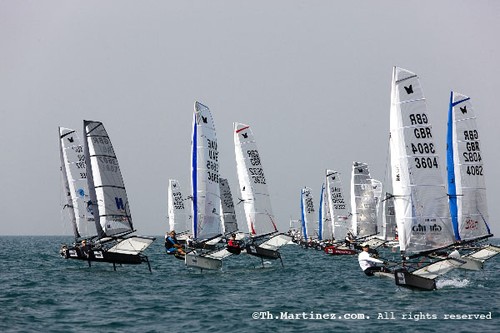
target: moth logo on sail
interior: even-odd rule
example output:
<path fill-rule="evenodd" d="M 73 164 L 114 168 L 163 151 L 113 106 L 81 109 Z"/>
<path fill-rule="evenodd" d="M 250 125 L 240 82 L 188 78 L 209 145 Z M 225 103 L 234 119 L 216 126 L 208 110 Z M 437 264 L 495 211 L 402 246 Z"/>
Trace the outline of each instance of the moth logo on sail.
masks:
<path fill-rule="evenodd" d="M 412 85 L 407 86 L 409 87 L 404 86 L 404 88 L 407 94 L 412 94 L 414 92 L 413 89 Z"/>

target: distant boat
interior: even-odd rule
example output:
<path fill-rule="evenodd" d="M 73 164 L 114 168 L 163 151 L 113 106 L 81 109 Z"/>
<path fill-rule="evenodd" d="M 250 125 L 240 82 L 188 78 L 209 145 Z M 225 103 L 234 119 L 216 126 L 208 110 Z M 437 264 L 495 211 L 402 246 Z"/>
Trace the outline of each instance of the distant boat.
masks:
<path fill-rule="evenodd" d="M 315 213 L 313 197 L 312 193 L 312 189 L 308 187 L 304 187 L 301 191 L 300 200 L 302 228 L 302 241 L 306 244 L 310 241 L 317 239 L 314 232 L 315 230 Z"/>
<path fill-rule="evenodd" d="M 397 228 L 395 216 L 394 203 L 394 196 L 390 193 L 386 192 L 383 200 L 382 201 L 382 229 L 381 240 L 389 241 L 383 246 L 398 246 L 399 244 L 397 241 Z"/>
<path fill-rule="evenodd" d="M 376 235 L 377 233 L 377 204 L 371 179 L 368 166 L 366 163 L 358 162 L 353 162 L 351 182 L 351 195 L 352 229 L 354 236 L 358 239 Z"/>
<path fill-rule="evenodd" d="M 233 199 L 230 187 L 227 179 L 223 178 L 219 178 L 219 182 L 221 201 L 222 218 L 222 222 L 224 227 L 224 234 L 238 233 L 238 227 L 235 208 Z"/>
<path fill-rule="evenodd" d="M 169 227 L 169 231 L 175 230 L 177 235 L 179 242 L 185 243 L 186 238 L 187 238 L 190 231 L 188 224 L 188 215 L 185 203 L 188 199 L 184 197 L 178 180 L 173 179 L 169 179 L 168 188 L 168 200 L 167 204 Z"/>
<path fill-rule="evenodd" d="M 321 188 L 319 209 L 318 214 L 318 240 L 323 243 L 327 244 L 333 242 L 334 237 L 333 222 L 330 211 L 329 207 L 328 192 L 326 188 L 325 183 L 323 183 Z"/>
<path fill-rule="evenodd" d="M 236 213 L 233 199 L 230 187 L 227 179 L 223 178 L 219 178 L 220 191 L 221 195 L 221 200 L 222 220 L 224 232 L 225 237 L 228 244 L 226 248 L 227 251 L 233 254 L 239 255 L 242 251 L 241 242 L 244 242 L 245 236 L 243 232 L 238 231 L 238 227 Z M 237 246 L 233 246 L 230 244 L 228 239 L 232 239 L 232 235 L 234 235 Z"/>
<path fill-rule="evenodd" d="M 448 206 L 446 189 L 441 174 L 442 165 L 439 159 L 433 137 L 431 124 L 427 112 L 425 100 L 418 76 L 414 73 L 401 68 L 395 67 L 393 71 L 391 94 L 390 129 L 390 148 L 394 205 L 402 263 L 400 268 L 395 270 L 394 277 L 397 285 L 424 290 L 436 289 L 436 278 L 452 269 L 462 265 L 463 261 L 452 258 L 448 258 L 431 263 L 428 256 L 455 243 Z M 414 258 L 420 261 L 419 265 L 413 261 Z M 427 260 L 425 264 L 421 260 Z"/>
<path fill-rule="evenodd" d="M 332 221 L 333 233 L 332 245 L 326 246 L 324 250 L 326 254 L 335 255 L 353 255 L 359 252 L 355 249 L 343 243 L 349 232 L 351 220 L 351 214 L 348 210 L 348 205 L 346 201 L 341 180 L 340 173 L 333 170 L 326 170 L 326 187 L 328 207 Z"/>
<path fill-rule="evenodd" d="M 156 239 L 152 237 L 131 235 L 135 230 L 133 226 L 128 199 L 119 165 L 111 142 L 103 124 L 97 121 L 84 121 L 84 143 L 82 147 L 79 139 L 74 130 L 59 127 L 62 171 L 66 189 L 68 202 L 66 206 L 71 216 L 75 238 L 75 243 L 69 246 L 63 245 L 60 252 L 63 257 L 70 259 L 86 260 L 90 266 L 92 261 L 113 263 L 115 270 L 117 264 L 139 264 L 145 261 L 151 271 L 148 257 L 141 253 Z"/>
<path fill-rule="evenodd" d="M 266 177 L 263 170 L 261 158 L 255 140 L 254 135 L 249 125 L 238 123 L 234 123 L 234 139 L 237 169 L 240 188 L 241 200 L 244 206 L 245 215 L 247 222 L 250 235 L 250 243 L 246 245 L 246 253 L 262 258 L 262 264 L 264 259 L 282 259 L 278 250 L 281 245 L 288 244 L 291 240 L 290 236 L 279 233 L 272 210 Z"/>
<path fill-rule="evenodd" d="M 493 236 L 490 229 L 486 194 L 485 175 L 480 134 L 476 120 L 476 116 L 469 97 L 452 91 L 451 93 L 448 117 L 447 146 L 447 164 L 449 205 L 455 238 L 459 243 L 458 248 L 467 254 L 460 259 L 468 261 L 460 268 L 473 269 L 481 269 L 484 261 L 494 256 L 500 252 L 500 247 L 482 244 L 487 239 Z"/>
<path fill-rule="evenodd" d="M 219 252 L 217 245 L 223 233 L 219 179 L 219 154 L 215 126 L 209 107 L 195 101 L 193 116 L 191 150 L 192 216 L 192 229 L 193 239 L 188 242 L 191 247 L 185 257 L 185 265 L 205 269 L 222 269 L 222 258 L 231 255 L 226 251 Z"/>

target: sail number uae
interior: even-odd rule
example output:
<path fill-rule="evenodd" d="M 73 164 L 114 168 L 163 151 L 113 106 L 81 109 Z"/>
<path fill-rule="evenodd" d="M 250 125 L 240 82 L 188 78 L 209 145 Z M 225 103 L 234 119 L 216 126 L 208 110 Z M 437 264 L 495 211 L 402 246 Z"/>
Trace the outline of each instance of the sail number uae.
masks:
<path fill-rule="evenodd" d="M 412 153 L 415 155 L 431 154 L 435 154 L 435 148 L 433 142 L 423 142 L 413 143 L 412 141 L 411 146 Z M 415 166 L 418 168 L 438 168 L 439 166 L 437 161 L 437 157 L 424 157 L 414 156 Z M 413 130 L 414 137 L 418 140 L 425 139 L 432 139 L 431 127 L 415 127 Z M 409 114 L 410 125 L 428 125 L 428 119 L 427 114 L 423 113 L 421 114 Z"/>
<path fill-rule="evenodd" d="M 464 162 L 467 163 L 483 162 L 480 154 L 479 135 L 477 130 L 467 130 L 463 132 L 463 138 L 466 143 L 466 150 L 468 151 L 463 152 Z M 466 173 L 471 176 L 483 176 L 483 169 L 482 165 L 467 165 L 467 169 Z"/>

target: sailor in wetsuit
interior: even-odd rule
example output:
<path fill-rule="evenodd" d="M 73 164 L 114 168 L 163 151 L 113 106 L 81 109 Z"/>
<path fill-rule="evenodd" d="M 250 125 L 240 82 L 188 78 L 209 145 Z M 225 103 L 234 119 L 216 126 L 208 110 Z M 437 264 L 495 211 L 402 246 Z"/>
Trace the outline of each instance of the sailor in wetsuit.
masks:
<path fill-rule="evenodd" d="M 182 247 L 176 238 L 176 234 L 174 230 L 172 230 L 165 238 L 165 247 L 167 254 L 172 254 L 185 255 L 185 253 Z"/>

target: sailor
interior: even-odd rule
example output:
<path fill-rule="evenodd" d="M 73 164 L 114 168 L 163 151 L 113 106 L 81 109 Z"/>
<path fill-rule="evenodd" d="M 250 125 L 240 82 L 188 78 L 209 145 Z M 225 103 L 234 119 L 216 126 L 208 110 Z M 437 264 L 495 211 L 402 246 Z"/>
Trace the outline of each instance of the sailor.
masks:
<path fill-rule="evenodd" d="M 81 241 L 80 249 L 83 256 L 85 257 L 89 257 L 90 246 L 85 239 Z"/>
<path fill-rule="evenodd" d="M 234 254 L 240 254 L 241 252 L 241 248 L 239 243 L 236 239 L 236 234 L 234 233 L 231 234 L 231 239 L 228 241 L 227 248 L 228 251 Z"/>
<path fill-rule="evenodd" d="M 352 231 L 348 231 L 347 236 L 346 234 L 345 241 L 346 247 L 351 248 L 349 249 L 354 249 L 354 248 L 356 241 L 354 235 L 350 232 Z"/>
<path fill-rule="evenodd" d="M 167 254 L 174 254 L 185 255 L 185 253 L 182 247 L 179 243 L 176 237 L 176 233 L 173 229 L 165 238 L 165 247 Z"/>
<path fill-rule="evenodd" d="M 362 244 L 362 252 L 358 256 L 359 264 L 364 273 L 368 276 L 373 276 L 375 272 L 384 272 L 389 273 L 391 272 L 387 267 L 376 265 L 378 264 L 382 264 L 386 265 L 387 263 L 381 260 L 371 257 L 369 251 L 369 244 Z"/>

